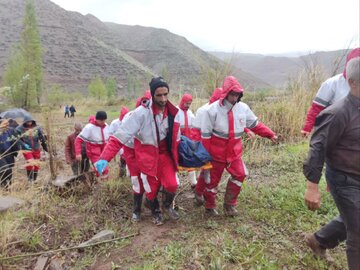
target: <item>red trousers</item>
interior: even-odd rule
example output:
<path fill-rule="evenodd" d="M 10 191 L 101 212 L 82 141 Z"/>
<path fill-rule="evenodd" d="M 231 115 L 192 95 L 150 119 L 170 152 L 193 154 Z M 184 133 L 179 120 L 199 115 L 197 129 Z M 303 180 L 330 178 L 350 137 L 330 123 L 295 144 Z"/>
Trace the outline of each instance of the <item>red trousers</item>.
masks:
<path fill-rule="evenodd" d="M 179 184 L 179 180 L 176 173 L 176 168 L 174 163 L 172 159 L 166 151 L 165 153 L 160 153 L 158 163 L 157 169 L 157 173 L 156 177 L 148 175 L 141 173 L 141 179 L 142 179 L 147 199 L 151 200 L 155 199 L 160 186 L 163 186 L 164 190 L 171 193 L 175 193 Z"/>
<path fill-rule="evenodd" d="M 41 153 L 40 150 L 28 150 L 30 151 L 25 151 L 24 150 L 23 155 L 25 159 L 26 160 L 40 160 Z M 35 166 L 29 165 L 30 166 L 26 166 L 26 170 L 29 171 L 35 171 L 35 172 L 39 171 L 40 167 L 39 166 Z"/>
<path fill-rule="evenodd" d="M 201 170 L 200 175 L 199 175 L 195 189 L 195 191 L 198 195 L 202 196 L 204 193 L 206 187 L 206 183 L 210 184 L 210 170 Z"/>
<path fill-rule="evenodd" d="M 225 194 L 224 203 L 230 205 L 237 205 L 237 198 L 241 190 L 242 184 L 247 174 L 247 170 L 244 164 L 241 159 L 237 159 L 229 164 L 221 162 L 212 161 L 212 165 L 213 167 L 210 171 L 210 183 L 206 185 L 204 193 L 205 201 L 205 208 L 212 209 L 216 207 L 217 188 L 224 170 L 225 168 L 231 176 L 231 177 L 228 181 L 226 190 Z"/>
<path fill-rule="evenodd" d="M 135 157 L 135 153 L 134 149 L 126 146 L 123 147 L 124 151 L 123 156 L 125 160 L 129 170 L 132 184 L 133 192 L 135 194 L 143 194 L 144 192 L 144 186 L 142 180 L 140 176 L 140 171 L 137 165 L 137 162 Z"/>

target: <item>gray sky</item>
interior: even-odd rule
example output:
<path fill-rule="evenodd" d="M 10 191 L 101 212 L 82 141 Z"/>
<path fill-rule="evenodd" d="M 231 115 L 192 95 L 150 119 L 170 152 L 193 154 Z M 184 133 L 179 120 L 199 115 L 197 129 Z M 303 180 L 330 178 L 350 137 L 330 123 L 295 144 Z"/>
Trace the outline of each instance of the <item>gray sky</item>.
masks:
<path fill-rule="evenodd" d="M 305 52 L 326 51 L 359 46 L 359 0 L 176 0 L 50 0 L 67 10 L 77 11 L 85 15 L 89 13 L 104 21 L 122 24 L 149 26 L 166 29 L 176 34 L 183 36 L 197 46 L 205 50 L 270 54 L 301 51 Z"/>

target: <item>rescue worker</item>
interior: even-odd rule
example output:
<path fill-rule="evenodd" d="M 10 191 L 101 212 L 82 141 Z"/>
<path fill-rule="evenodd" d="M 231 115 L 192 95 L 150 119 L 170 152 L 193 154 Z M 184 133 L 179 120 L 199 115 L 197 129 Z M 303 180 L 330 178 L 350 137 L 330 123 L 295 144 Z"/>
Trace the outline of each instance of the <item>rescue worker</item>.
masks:
<path fill-rule="evenodd" d="M 163 218 L 161 213 L 160 206 L 157 196 L 160 186 L 162 186 L 164 191 L 163 211 L 173 220 L 177 220 L 179 215 L 172 206 L 179 182 L 176 174 L 178 161 L 178 147 L 180 140 L 180 125 L 177 114 L 178 110 L 175 106 L 168 101 L 169 87 L 162 77 L 152 78 L 150 83 L 151 99 L 146 103 L 140 106 L 124 121 L 115 135 L 111 136 L 108 144 L 101 155 L 99 160 L 96 164 L 96 168 L 100 172 L 106 167 L 108 163 L 125 144 L 134 138 L 134 145 L 136 160 L 139 167 L 147 199 L 147 204 L 151 210 L 154 222 L 157 226 L 163 224 Z"/>
<path fill-rule="evenodd" d="M 333 104 L 339 100 L 347 96 L 350 91 L 349 85 L 346 80 L 346 66 L 349 61 L 354 58 L 360 56 L 360 48 L 356 48 L 348 53 L 343 73 L 338 74 L 330 78 L 323 82 L 317 93 L 315 98 L 312 104 L 307 113 L 306 119 L 303 127 L 300 133 L 304 136 L 308 136 L 311 132 L 313 128 L 315 121 L 316 116 L 323 110 L 327 107 Z"/>
<path fill-rule="evenodd" d="M 99 159 L 100 155 L 104 148 L 109 138 L 109 128 L 106 122 L 107 116 L 106 111 L 98 111 L 95 116 L 95 121 L 91 116 L 89 119 L 89 123 L 85 125 L 85 126 L 75 140 L 75 152 L 77 161 L 82 161 L 82 153 L 81 155 L 83 141 L 85 142 L 86 148 L 86 152 L 87 156 L 92 164 L 95 164 Z M 108 179 L 108 171 L 107 169 L 100 175 L 96 170 L 96 176 L 104 180 Z"/>
<path fill-rule="evenodd" d="M 191 130 L 192 134 L 192 139 L 196 141 L 201 141 L 201 124 L 203 120 L 204 116 L 209 105 L 216 101 L 220 98 L 222 90 L 222 88 L 216 88 L 213 93 L 209 100 L 209 102 L 202 106 L 196 111 L 196 115 L 193 122 L 193 129 Z M 200 174 L 198 178 L 196 186 L 194 191 L 195 193 L 195 200 L 198 205 L 203 205 L 204 203 L 204 199 L 203 195 L 206 185 L 206 183 L 210 183 L 210 171 L 208 170 L 201 170 Z"/>
<path fill-rule="evenodd" d="M 133 193 L 133 208 L 132 221 L 136 222 L 140 221 L 141 215 L 141 208 L 143 196 L 144 192 L 145 192 L 143 182 L 141 178 L 141 174 L 136 158 L 134 147 L 134 138 L 130 139 L 123 147 L 123 156 L 126 161 L 129 171 L 132 185 Z M 146 91 L 143 97 L 137 99 L 136 108 L 138 108 L 141 104 L 145 104 L 149 102 L 151 96 L 149 90 L 148 94 Z M 130 111 L 124 116 L 123 121 L 129 118 L 134 111 Z"/>
<path fill-rule="evenodd" d="M 113 120 L 110 125 L 109 128 L 109 135 L 113 135 L 118 129 L 119 128 L 124 117 L 129 111 L 127 107 L 123 106 L 120 111 L 119 117 L 118 118 Z M 123 151 L 120 150 L 119 153 L 120 158 L 119 167 L 119 176 L 120 178 L 125 176 L 126 174 L 126 164 L 125 160 L 122 156 Z"/>
<path fill-rule="evenodd" d="M 191 131 L 193 122 L 195 117 L 191 110 L 190 111 L 190 107 L 192 103 L 192 95 L 190 94 L 184 94 L 182 98 L 178 107 L 179 111 L 178 113 L 179 115 L 180 127 L 181 135 L 183 135 L 191 139 L 192 132 Z M 194 171 L 190 171 L 188 175 L 190 182 L 192 188 L 195 188 L 197 182 L 196 177 L 196 172 Z"/>
<path fill-rule="evenodd" d="M 260 136 L 268 138 L 275 143 L 277 142 L 277 137 L 274 132 L 258 120 L 247 104 L 240 102 L 244 89 L 234 76 L 227 76 L 224 80 L 220 99 L 210 105 L 205 114 L 201 124 L 202 142 L 205 147 L 209 152 L 213 159 L 212 164 L 212 168 L 210 171 L 210 183 L 206 184 L 206 188 L 204 193 L 206 213 L 212 216 L 218 215 L 216 208 L 216 204 L 217 188 L 224 170 L 225 169 L 230 173 L 231 177 L 228 181 L 224 199 L 224 209 L 225 215 L 234 216 L 238 214 L 235 206 L 237 205 L 237 198 L 241 190 L 242 184 L 247 174 L 247 170 L 242 160 L 242 145 L 241 136 L 246 127 Z"/>

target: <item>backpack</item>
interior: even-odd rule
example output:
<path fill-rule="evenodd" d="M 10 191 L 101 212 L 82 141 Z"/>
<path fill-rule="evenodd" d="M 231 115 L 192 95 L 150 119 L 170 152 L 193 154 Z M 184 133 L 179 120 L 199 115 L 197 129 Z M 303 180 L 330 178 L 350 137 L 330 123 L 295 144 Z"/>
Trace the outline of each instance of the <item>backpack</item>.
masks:
<path fill-rule="evenodd" d="M 207 163 L 212 160 L 212 158 L 201 142 L 197 142 L 190 139 L 185 136 L 182 135 L 181 138 L 178 150 L 179 156 L 179 165 L 183 167 L 192 168 L 197 168 L 201 167 Z"/>

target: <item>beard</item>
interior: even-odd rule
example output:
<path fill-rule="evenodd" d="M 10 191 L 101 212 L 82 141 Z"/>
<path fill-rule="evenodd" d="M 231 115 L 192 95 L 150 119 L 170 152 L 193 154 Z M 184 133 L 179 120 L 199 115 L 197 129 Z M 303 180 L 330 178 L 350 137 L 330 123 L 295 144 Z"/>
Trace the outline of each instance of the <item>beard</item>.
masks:
<path fill-rule="evenodd" d="M 154 101 L 154 102 L 156 105 L 157 106 L 160 108 L 165 108 L 165 107 L 167 103 L 167 101 Z"/>

